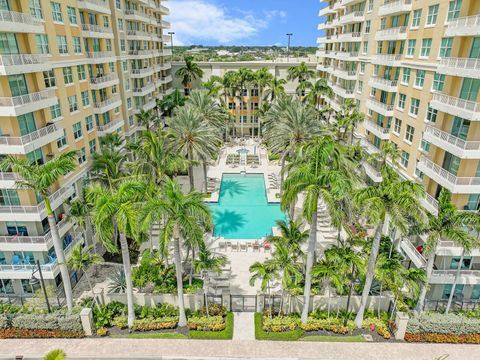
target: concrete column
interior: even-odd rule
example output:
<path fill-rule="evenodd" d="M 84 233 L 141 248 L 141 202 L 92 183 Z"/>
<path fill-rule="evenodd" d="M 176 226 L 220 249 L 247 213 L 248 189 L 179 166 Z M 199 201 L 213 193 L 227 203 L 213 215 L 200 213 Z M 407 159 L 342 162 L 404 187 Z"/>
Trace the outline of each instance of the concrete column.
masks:
<path fill-rule="evenodd" d="M 409 319 L 409 315 L 406 313 L 401 312 L 397 312 L 395 322 L 396 326 L 395 337 L 396 340 L 402 340 L 404 339 Z"/>
<path fill-rule="evenodd" d="M 256 308 L 256 312 L 261 313 L 263 312 L 265 305 L 265 297 L 269 295 L 264 295 L 260 292 L 258 292 L 256 296 L 256 302 L 257 306 Z"/>
<path fill-rule="evenodd" d="M 222 294 L 222 305 L 225 306 L 227 311 L 231 311 L 231 305 L 230 292 L 228 291 L 223 291 Z"/>
<path fill-rule="evenodd" d="M 95 288 L 93 290 L 93 296 L 98 300 L 99 304 L 104 305 L 105 305 L 105 299 L 103 289 Z"/>
<path fill-rule="evenodd" d="M 86 336 L 92 336 L 93 334 L 93 318 L 92 309 L 90 308 L 83 308 L 80 313 L 80 317 L 83 329 L 84 332 Z"/>

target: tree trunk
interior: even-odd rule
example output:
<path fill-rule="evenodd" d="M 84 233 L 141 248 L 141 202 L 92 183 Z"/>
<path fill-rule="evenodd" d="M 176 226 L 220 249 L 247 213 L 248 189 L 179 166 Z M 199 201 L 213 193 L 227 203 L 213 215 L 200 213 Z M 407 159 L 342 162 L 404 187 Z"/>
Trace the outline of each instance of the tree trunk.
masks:
<path fill-rule="evenodd" d="M 120 233 L 120 241 L 122 260 L 124 268 L 125 279 L 126 283 L 127 306 L 128 312 L 128 324 L 129 328 L 133 326 L 133 323 L 135 319 L 134 305 L 133 290 L 132 277 L 130 260 L 127 240 L 125 234 Z"/>
<path fill-rule="evenodd" d="M 192 286 L 193 275 L 193 271 L 195 258 L 195 248 L 196 247 L 192 246 L 192 257 L 189 275 L 189 286 Z"/>
<path fill-rule="evenodd" d="M 208 299 L 208 295 L 207 291 L 208 291 L 206 283 L 207 281 L 206 272 L 207 271 L 203 270 L 203 284 L 205 300 L 205 304 L 207 319 L 209 316 L 209 308 Z"/>
<path fill-rule="evenodd" d="M 346 315 L 344 321 L 344 326 L 347 326 L 349 315 L 349 311 L 352 293 L 353 291 L 354 280 L 355 274 L 355 267 L 353 264 L 352 269 L 350 283 L 349 291 L 347 299 L 346 310 Z"/>
<path fill-rule="evenodd" d="M 305 279 L 304 294 L 304 301 L 301 318 L 302 323 L 304 324 L 307 322 L 309 309 L 311 290 L 312 275 L 311 274 L 312 269 L 315 255 L 317 238 L 317 208 L 312 216 L 311 224 L 310 233 L 307 252 L 306 267 Z"/>
<path fill-rule="evenodd" d="M 202 162 L 203 167 L 204 183 L 204 192 L 207 193 L 208 191 L 208 187 L 207 168 L 207 162 L 208 161 L 204 160 Z"/>
<path fill-rule="evenodd" d="M 51 210 L 51 206 L 49 200 L 45 197 L 44 199 L 48 213 L 47 217 L 51 234 L 58 265 L 60 270 L 66 301 L 67 307 L 70 312 L 73 308 L 73 297 L 71 284 L 69 272 L 67 266 L 64 252 L 62 242 L 59 235 L 53 211 Z"/>
<path fill-rule="evenodd" d="M 287 149 L 282 155 L 280 165 L 281 165 L 280 178 L 280 194 L 282 194 L 282 191 L 284 179 L 284 169 L 286 161 L 286 157 L 288 153 Z"/>
<path fill-rule="evenodd" d="M 356 316 L 355 321 L 357 328 L 361 328 L 362 326 L 364 314 L 369 296 L 370 291 L 374 276 L 377 257 L 379 252 L 380 243 L 384 224 L 382 221 L 377 227 L 373 241 L 371 253 L 369 259 L 365 282 L 362 294 L 359 310 Z"/>
<path fill-rule="evenodd" d="M 447 315 L 449 311 L 452 303 L 455 292 L 456 287 L 459 279 L 460 273 L 465 255 L 465 249 L 463 249 L 461 257 L 458 265 L 456 271 L 454 281 L 452 285 L 451 291 L 445 312 Z"/>
<path fill-rule="evenodd" d="M 436 247 L 429 256 L 427 261 L 426 270 L 426 282 L 423 284 L 421 286 L 419 297 L 416 307 L 415 311 L 418 315 L 422 313 L 424 308 L 426 295 L 432 272 L 433 272 L 434 263 L 436 251 Z"/>
<path fill-rule="evenodd" d="M 95 295 L 94 290 L 89 277 L 87 273 L 87 268 L 84 273 L 86 280 L 91 292 L 92 292 L 92 296 L 97 307 L 97 309 L 100 309 L 97 297 Z"/>
<path fill-rule="evenodd" d="M 188 167 L 188 171 L 190 187 L 190 191 L 193 191 L 194 189 L 194 180 L 193 169 L 192 160 L 193 162 L 191 151 L 189 151 L 187 156 L 189 164 Z"/>
<path fill-rule="evenodd" d="M 178 327 L 184 327 L 187 325 L 187 321 L 185 311 L 184 299 L 183 284 L 183 272 L 181 258 L 181 252 L 179 231 L 176 227 L 174 230 L 174 257 L 176 273 L 177 287 L 177 291 L 179 310 L 179 318 Z"/>

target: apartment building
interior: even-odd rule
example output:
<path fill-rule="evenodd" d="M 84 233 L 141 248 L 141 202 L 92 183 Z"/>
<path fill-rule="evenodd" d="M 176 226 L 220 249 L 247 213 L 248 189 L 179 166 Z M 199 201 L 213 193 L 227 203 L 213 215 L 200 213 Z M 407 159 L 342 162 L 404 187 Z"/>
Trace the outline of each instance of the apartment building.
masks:
<path fill-rule="evenodd" d="M 310 58 L 303 58 L 277 59 L 274 61 L 252 61 L 230 62 L 199 62 L 197 63 L 204 72 L 202 79 L 196 79 L 191 86 L 195 89 L 202 89 L 202 83 L 208 81 L 213 76 L 223 77 L 228 71 L 237 71 L 241 68 L 247 68 L 256 71 L 262 68 L 267 68 L 272 75 L 278 79 L 282 79 L 287 80 L 289 67 L 297 66 L 304 62 L 310 69 L 315 70 L 316 66 L 315 57 Z M 259 89 L 249 83 L 241 96 L 227 97 L 227 105 L 232 115 L 235 119 L 235 127 L 236 135 L 241 137 L 246 136 L 257 136 L 259 131 L 259 126 L 257 112 L 261 102 L 259 95 Z M 284 86 L 285 92 L 291 95 L 295 95 L 297 90 L 298 81 L 288 81 Z M 174 62 L 172 65 L 172 73 L 175 74 L 176 70 L 184 64 L 181 62 Z M 182 88 L 181 79 L 175 78 L 173 83 L 175 88 Z"/>
<path fill-rule="evenodd" d="M 134 115 L 140 111 L 154 108 L 155 101 L 171 91 L 170 58 L 171 52 L 164 47 L 171 41 L 162 31 L 170 26 L 164 18 L 170 11 L 158 0 L 70 0 L 58 1 L 36 0 L 2 0 L 0 6 L 0 155 L 12 154 L 43 164 L 57 154 L 71 150 L 78 150 L 78 167 L 61 179 L 50 196 L 67 256 L 73 244 L 90 241 L 78 226 L 65 218 L 67 200 L 76 198 L 81 193 L 91 160 L 91 155 L 99 150 L 101 136 L 115 132 L 124 137 L 134 136 L 138 130 Z M 0 174 L 0 294 L 31 294 L 33 290 L 29 282 L 38 260 L 48 285 L 60 286 L 61 279 L 46 217 L 45 205 L 37 195 L 30 191 L 16 188 L 17 174 L 4 172 Z M 71 273 L 72 285 L 77 282 L 79 274 Z"/>
<path fill-rule="evenodd" d="M 435 214 L 438 209 L 438 196 L 442 187 L 452 191 L 453 200 L 458 208 L 467 211 L 479 210 L 480 183 L 480 0 L 330 0 L 319 12 L 322 19 L 319 30 L 325 30 L 325 35 L 318 38 L 318 70 L 321 76 L 327 78 L 335 93 L 334 98 L 324 100 L 336 110 L 347 98 L 355 99 L 366 118 L 357 135 L 362 146 L 371 154 L 379 152 L 384 143 L 390 142 L 396 145 L 400 153 L 397 170 L 404 178 L 413 179 L 424 184 L 428 196 L 421 200 L 428 211 Z M 451 242 L 444 240 L 438 250 L 429 295 L 432 300 L 449 299 L 454 275 L 463 250 Z M 480 300 L 480 251 L 476 250 L 468 255 L 463 260 L 460 284 L 456 289 L 456 300 Z M 404 239 L 400 246 L 408 260 L 408 266 L 424 267 L 426 262 L 422 252 L 425 239 Z M 381 175 L 374 166 L 365 165 L 367 174 L 373 182 L 382 181 Z"/>

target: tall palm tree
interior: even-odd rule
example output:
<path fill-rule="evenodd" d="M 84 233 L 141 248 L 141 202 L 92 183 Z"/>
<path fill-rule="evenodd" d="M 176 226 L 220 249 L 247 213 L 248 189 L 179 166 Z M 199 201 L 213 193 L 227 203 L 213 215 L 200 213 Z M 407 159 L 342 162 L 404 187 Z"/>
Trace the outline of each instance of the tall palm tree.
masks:
<path fill-rule="evenodd" d="M 171 120 L 169 131 L 172 138 L 172 146 L 173 150 L 186 157 L 188 161 L 188 169 L 190 185 L 190 191 L 194 190 L 194 179 L 193 168 L 195 161 L 207 161 L 215 156 L 221 141 L 217 131 L 210 124 L 203 122 L 202 114 L 192 106 L 188 105 L 178 109 L 175 115 Z M 204 173 L 206 167 L 204 165 Z"/>
<path fill-rule="evenodd" d="M 364 121 L 365 115 L 357 110 L 357 105 L 352 99 L 348 99 L 341 107 L 341 111 L 337 115 L 337 121 L 338 125 L 342 128 L 343 132 L 342 138 L 344 141 L 348 134 L 350 134 L 349 143 L 352 144 L 354 131 L 358 125 Z"/>
<path fill-rule="evenodd" d="M 264 99 L 268 99 L 272 102 L 280 96 L 285 94 L 285 86 L 288 82 L 284 79 L 274 77 L 267 85 L 264 91 Z"/>
<path fill-rule="evenodd" d="M 202 243 L 205 229 L 211 226 L 211 215 L 208 206 L 204 203 L 202 194 L 194 191 L 186 194 L 182 192 L 180 186 L 175 182 L 171 180 L 167 180 L 162 193 L 158 193 L 148 199 L 144 205 L 141 213 L 143 221 L 142 229 L 147 230 L 153 223 L 157 223 L 163 219 L 164 226 L 160 236 L 160 248 L 166 248 L 165 244 L 173 240 L 174 250 L 174 256 L 177 284 L 177 290 L 179 306 L 179 326 L 186 326 L 187 322 L 185 312 L 183 292 L 183 273 L 181 249 L 182 241 L 189 240 L 191 244 L 195 242 L 197 246 Z"/>
<path fill-rule="evenodd" d="M 434 266 L 436 253 L 441 239 L 447 239 L 459 245 L 468 244 L 471 240 L 471 236 L 464 225 L 470 221 L 472 215 L 467 212 L 462 212 L 457 209 L 451 200 L 451 193 L 446 189 L 442 187 L 438 200 L 438 210 L 437 215 L 427 213 L 428 219 L 424 231 L 427 236 L 424 253 L 427 257 L 426 273 L 427 283 L 422 286 L 416 308 L 417 314 L 423 311 L 429 281 L 430 281 Z"/>
<path fill-rule="evenodd" d="M 181 78 L 181 82 L 184 87 L 184 92 L 185 96 L 189 96 L 192 85 L 192 81 L 202 77 L 203 75 L 203 71 L 198 64 L 194 62 L 194 58 L 191 56 L 184 56 L 185 65 L 176 70 L 175 77 Z"/>
<path fill-rule="evenodd" d="M 76 244 L 71 251 L 71 255 L 67 262 L 69 268 L 75 271 L 81 271 L 84 275 L 93 297 L 95 302 L 98 308 L 98 301 L 95 295 L 94 290 L 89 277 L 88 272 L 89 268 L 93 265 L 102 263 L 102 258 L 94 252 L 93 246 L 89 246 L 83 249 L 82 244 Z"/>
<path fill-rule="evenodd" d="M 158 116 L 151 110 L 140 110 L 142 111 L 138 114 L 136 116 L 137 121 L 140 126 L 143 126 L 148 130 L 152 124 L 156 122 L 155 118 Z"/>
<path fill-rule="evenodd" d="M 157 111 L 164 113 L 166 117 L 171 117 L 174 110 L 178 107 L 184 106 L 185 102 L 185 98 L 177 88 L 172 93 L 168 95 L 161 99 L 156 99 L 156 103 Z"/>
<path fill-rule="evenodd" d="M 361 209 L 368 222 L 376 227 L 369 258 L 365 282 L 362 294 L 360 306 L 356 316 L 355 322 L 358 328 L 361 328 L 370 290 L 374 277 L 377 258 L 379 252 L 381 236 L 382 236 L 386 222 L 388 221 L 390 225 L 395 227 L 402 233 L 406 235 L 409 223 L 408 220 L 413 219 L 419 222 L 422 218 L 423 212 L 420 201 L 424 194 L 423 186 L 412 181 L 402 181 L 392 168 L 387 167 L 382 171 L 383 179 L 381 183 L 358 190 L 354 196 L 354 201 L 358 208 Z"/>
<path fill-rule="evenodd" d="M 208 94 L 214 97 L 218 97 L 219 96 L 222 89 L 222 78 L 218 76 L 212 75 L 207 81 L 202 83 L 202 87 L 207 90 Z"/>
<path fill-rule="evenodd" d="M 122 182 L 115 188 L 110 188 L 97 184 L 93 185 L 87 189 L 86 196 L 87 200 L 92 207 L 92 221 L 97 231 L 97 235 L 99 240 L 108 251 L 113 252 L 118 252 L 118 243 L 120 247 L 126 284 L 127 305 L 128 319 L 128 326 L 131 327 L 135 318 L 133 293 L 132 276 L 129 247 L 127 239 L 128 238 L 135 242 L 140 242 L 142 238 L 138 224 L 139 220 L 138 216 L 141 202 L 144 201 L 148 188 L 146 184 L 135 180 L 127 180 Z M 117 240 L 117 235 L 119 235 L 119 243 Z"/>
<path fill-rule="evenodd" d="M 211 96 L 207 91 L 201 90 L 192 91 L 187 103 L 191 106 L 197 110 L 200 114 L 202 118 L 202 121 L 221 132 L 224 130 L 225 124 L 227 116 L 224 110 L 215 97 Z"/>
<path fill-rule="evenodd" d="M 273 303 L 272 284 L 276 277 L 275 271 L 274 267 L 272 263 L 267 261 L 262 263 L 258 261 L 249 266 L 249 272 L 252 274 L 249 281 L 250 286 L 255 286 L 256 281 L 260 279 L 260 289 L 263 293 L 267 292 L 268 297 L 270 300 L 270 316 L 272 316 L 273 310 Z"/>
<path fill-rule="evenodd" d="M 332 262 L 326 257 L 312 267 L 312 279 L 316 282 L 318 282 L 320 287 L 324 285 L 328 292 L 327 318 L 331 317 L 330 316 L 331 308 L 331 301 L 332 287 L 335 288 L 337 293 L 343 293 L 345 285 L 346 274 L 341 272 L 336 268 Z"/>
<path fill-rule="evenodd" d="M 237 72 L 233 71 L 229 71 L 224 74 L 221 80 L 222 91 L 221 92 L 223 96 L 224 106 L 226 107 L 228 106 L 229 100 L 236 104 L 235 100 L 239 94 L 240 91 L 239 86 L 239 80 Z M 239 120 L 239 114 L 240 109 L 235 104 L 235 108 L 231 110 L 233 110 L 234 121 L 232 121 L 233 125 L 232 133 L 236 137 L 236 124 Z"/>
<path fill-rule="evenodd" d="M 283 220 L 276 221 L 276 225 L 281 235 L 273 235 L 268 237 L 268 241 L 275 244 L 280 243 L 287 244 L 292 256 L 298 259 L 303 256 L 303 251 L 302 253 L 301 247 L 308 238 L 309 234 L 309 230 L 301 230 L 301 222 L 293 219 L 288 222 Z"/>
<path fill-rule="evenodd" d="M 303 62 L 299 65 L 290 67 L 288 70 L 287 80 L 292 81 L 298 80 L 299 84 L 310 79 L 311 78 L 315 77 L 315 71 L 307 66 L 305 62 Z"/>
<path fill-rule="evenodd" d="M 302 99 L 307 102 L 316 108 L 319 108 L 319 104 L 320 102 L 321 96 L 326 96 L 330 98 L 334 95 L 333 91 L 329 85 L 326 79 L 322 78 L 313 83 L 309 82 L 305 82 L 309 91 L 307 95 Z"/>
<path fill-rule="evenodd" d="M 19 159 L 9 154 L 0 164 L 0 171 L 11 171 L 18 174 L 21 179 L 16 181 L 16 186 L 21 189 L 27 189 L 33 191 L 41 196 L 46 209 L 47 217 L 58 265 L 60 270 L 67 306 L 70 311 L 73 307 L 73 297 L 69 273 L 66 265 L 65 256 L 63 249 L 63 244 L 61 240 L 56 222 L 54 210 L 51 205 L 49 197 L 53 190 L 53 185 L 62 177 L 76 168 L 76 159 L 77 155 L 76 151 L 69 151 L 57 156 L 43 164 L 32 163 L 27 159 Z"/>
<path fill-rule="evenodd" d="M 269 71 L 267 67 L 263 67 L 254 72 L 254 83 L 258 86 L 259 94 L 259 109 L 264 108 L 264 92 L 265 90 L 274 78 L 274 77 Z M 261 123 L 259 118 L 258 125 L 258 136 L 261 136 Z"/>
<path fill-rule="evenodd" d="M 105 135 L 100 138 L 100 144 L 102 148 L 102 149 L 107 148 L 107 149 L 112 151 L 117 149 L 123 145 L 124 141 L 122 137 L 116 132 L 112 133 L 109 133 Z"/>
<path fill-rule="evenodd" d="M 310 301 L 312 277 L 311 273 L 316 251 L 319 202 L 323 199 L 329 209 L 337 205 L 331 200 L 344 192 L 351 191 L 353 184 L 353 166 L 345 154 L 345 149 L 330 136 L 314 138 L 304 145 L 300 154 L 292 166 L 284 185 L 284 190 L 281 202 L 282 208 L 287 208 L 292 204 L 300 193 L 304 193 L 303 215 L 310 224 L 310 230 L 305 271 L 304 304 L 301 319 L 304 324 L 307 320 Z"/>
<path fill-rule="evenodd" d="M 113 188 L 118 181 L 127 175 L 125 169 L 125 165 L 127 158 L 123 152 L 105 147 L 103 148 L 101 153 L 96 153 L 92 155 L 93 159 L 91 171 L 92 178 L 96 181 L 108 187 Z"/>
<path fill-rule="evenodd" d="M 82 231 L 85 235 L 89 244 L 93 243 L 92 242 L 93 235 L 91 231 L 91 223 L 89 215 L 89 208 L 87 203 L 84 197 L 83 193 L 81 197 L 69 203 L 69 206 L 67 214 L 67 219 L 71 219 L 71 220 L 82 228 Z"/>
<path fill-rule="evenodd" d="M 250 69 L 242 67 L 238 70 L 237 75 L 237 79 L 239 87 L 240 92 L 238 97 L 240 104 L 243 104 L 246 96 L 248 96 L 248 88 L 255 80 L 255 76 L 254 72 Z M 241 121 L 241 136 L 244 137 L 244 123 L 245 122 Z"/>
<path fill-rule="evenodd" d="M 262 136 L 262 125 L 263 121 L 267 115 L 271 107 L 271 104 L 268 102 L 262 102 L 257 111 L 256 110 L 256 115 L 258 119 L 258 136 Z"/>

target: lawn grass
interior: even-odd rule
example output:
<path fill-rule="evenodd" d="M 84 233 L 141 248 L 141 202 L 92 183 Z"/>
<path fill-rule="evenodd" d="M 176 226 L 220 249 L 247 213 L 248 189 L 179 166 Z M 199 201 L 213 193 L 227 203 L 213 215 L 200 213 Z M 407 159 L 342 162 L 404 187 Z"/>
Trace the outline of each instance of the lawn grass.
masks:
<path fill-rule="evenodd" d="M 298 340 L 303 336 L 304 332 L 300 329 L 292 331 L 277 333 L 271 332 L 267 332 L 262 329 L 262 319 L 263 315 L 260 313 L 255 313 L 254 317 L 255 325 L 255 338 L 258 340 L 282 341 L 294 341 Z"/>
<path fill-rule="evenodd" d="M 365 340 L 362 335 L 352 336 L 333 336 L 313 335 L 309 335 L 311 336 L 306 336 L 298 340 L 302 341 L 323 342 L 365 342 Z"/>
<path fill-rule="evenodd" d="M 112 335 L 111 338 L 121 338 L 142 339 L 188 339 L 188 337 L 182 334 L 178 333 L 131 333 L 133 334 L 119 335 Z"/>
<path fill-rule="evenodd" d="M 233 313 L 229 312 L 226 316 L 226 326 L 225 330 L 219 331 L 203 331 L 191 330 L 189 333 L 189 337 L 192 339 L 218 340 L 230 340 L 233 338 L 234 318 Z"/>

